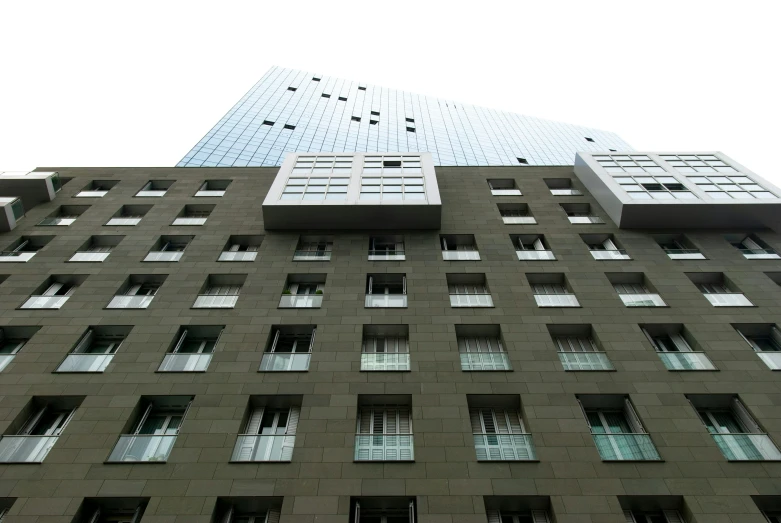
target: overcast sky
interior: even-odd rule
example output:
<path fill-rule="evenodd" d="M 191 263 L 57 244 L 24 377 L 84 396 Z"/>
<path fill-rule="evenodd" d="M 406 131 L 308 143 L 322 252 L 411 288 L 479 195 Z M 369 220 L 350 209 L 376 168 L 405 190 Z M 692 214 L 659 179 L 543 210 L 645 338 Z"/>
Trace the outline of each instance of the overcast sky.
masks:
<path fill-rule="evenodd" d="M 0 170 L 58 166 L 173 166 L 273 64 L 612 131 L 639 150 L 719 150 L 781 186 L 777 157 L 781 111 L 779 99 L 781 36 L 778 26 L 781 2 L 665 0 L 649 2 L 613 1 L 414 1 L 370 2 L 306 1 L 246 2 L 220 1 L 48 2 L 8 1 L 0 3 L 0 44 L 3 74 L 0 83 Z"/>

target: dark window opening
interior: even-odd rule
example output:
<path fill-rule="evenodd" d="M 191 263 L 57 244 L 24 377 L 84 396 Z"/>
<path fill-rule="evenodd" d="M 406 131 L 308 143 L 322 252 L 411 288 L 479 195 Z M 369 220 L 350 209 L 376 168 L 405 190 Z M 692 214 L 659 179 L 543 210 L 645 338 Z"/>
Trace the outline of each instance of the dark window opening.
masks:
<path fill-rule="evenodd" d="M 379 116 L 381 114 L 377 111 L 371 111 L 371 115 Z"/>
<path fill-rule="evenodd" d="M 338 100 L 341 101 L 347 101 L 347 98 L 345 97 L 338 97 Z"/>
<path fill-rule="evenodd" d="M 413 127 L 406 127 L 406 130 L 409 132 L 415 132 L 415 128 Z"/>
<path fill-rule="evenodd" d="M 323 93 L 321 96 L 325 98 L 330 98 L 330 94 Z"/>
<path fill-rule="evenodd" d="M 682 184 L 678 183 L 667 183 L 669 184 L 664 184 L 664 185 L 668 190 L 673 191 L 684 191 L 688 189 Z"/>
<path fill-rule="evenodd" d="M 312 81 L 316 81 L 319 82 L 320 80 L 320 78 L 314 77 L 313 76 Z"/>
<path fill-rule="evenodd" d="M 295 128 L 295 126 L 294 125 L 286 124 L 284 125 L 284 129 L 294 130 Z"/>
<path fill-rule="evenodd" d="M 366 89 L 366 87 L 359 86 L 358 89 L 359 90 L 365 91 Z"/>
<path fill-rule="evenodd" d="M 357 116 L 352 116 L 351 119 L 352 121 L 359 122 L 361 121 L 361 118 Z"/>
<path fill-rule="evenodd" d="M 593 139 L 589 137 L 585 137 L 586 141 L 590 142 L 594 142 L 594 140 Z"/>
<path fill-rule="evenodd" d="M 414 119 L 412 118 L 406 118 L 404 119 L 408 122 L 414 123 Z"/>
<path fill-rule="evenodd" d="M 609 149 L 610 152 L 616 152 L 616 149 Z"/>
<path fill-rule="evenodd" d="M 288 89 L 286 90 L 294 92 L 298 89 L 294 87 L 288 87 Z"/>
<path fill-rule="evenodd" d="M 641 184 L 646 190 L 651 191 L 663 191 L 663 187 L 662 184 L 654 183 L 650 184 Z"/>
<path fill-rule="evenodd" d="M 263 123 L 263 125 L 273 126 L 275 122 L 273 121 L 264 120 Z"/>
<path fill-rule="evenodd" d="M 528 164 L 528 162 L 525 158 L 517 157 L 518 162 L 521 164 Z"/>
<path fill-rule="evenodd" d="M 370 124 L 373 125 L 374 125 L 378 124 L 378 120 L 370 120 Z"/>
<path fill-rule="evenodd" d="M 386 167 L 401 167 L 401 161 L 399 160 L 389 161 L 391 160 L 386 160 L 384 161 L 383 162 L 383 166 Z"/>

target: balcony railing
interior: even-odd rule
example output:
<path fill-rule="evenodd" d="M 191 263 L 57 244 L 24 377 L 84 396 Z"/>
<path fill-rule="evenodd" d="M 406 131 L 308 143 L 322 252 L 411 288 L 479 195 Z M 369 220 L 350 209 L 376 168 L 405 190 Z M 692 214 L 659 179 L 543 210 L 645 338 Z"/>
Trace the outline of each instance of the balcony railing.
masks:
<path fill-rule="evenodd" d="M 443 260 L 448 261 L 480 261 L 480 256 L 479 251 L 475 250 L 443 250 L 442 252 Z"/>
<path fill-rule="evenodd" d="M 702 260 L 706 259 L 704 255 L 700 251 L 696 249 L 676 249 L 664 248 L 664 250 L 667 254 L 670 259 L 677 260 Z"/>
<path fill-rule="evenodd" d="M 365 297 L 365 308 L 402 308 L 407 307 L 407 296 L 404 294 L 367 294 Z"/>
<path fill-rule="evenodd" d="M 558 352 L 561 363 L 566 371 L 607 371 L 614 370 L 614 367 L 610 361 L 606 353 L 602 352 Z"/>
<path fill-rule="evenodd" d="M 781 454 L 767 434 L 754 433 L 734 434 L 712 434 L 713 438 L 727 460 L 734 461 L 777 461 L 781 460 Z"/>
<path fill-rule="evenodd" d="M 745 307 L 751 307 L 754 305 L 741 293 L 706 293 L 704 295 L 713 306 L 720 307 L 734 306 Z"/>
<path fill-rule="evenodd" d="M 279 308 L 320 308 L 322 305 L 323 295 L 309 294 L 296 295 L 292 294 L 283 294 L 280 299 Z"/>
<path fill-rule="evenodd" d="M 491 194 L 495 196 L 521 196 L 522 194 L 520 190 L 516 188 L 510 189 L 491 189 Z"/>
<path fill-rule="evenodd" d="M 238 462 L 291 461 L 295 442 L 295 435 L 266 435 L 244 434 L 238 436 L 231 459 L 231 461 Z"/>
<path fill-rule="evenodd" d="M 125 434 L 127 435 L 120 435 L 119 439 L 107 460 L 109 462 L 165 462 L 167 459 L 175 443 L 177 436 L 172 435 Z"/>
<path fill-rule="evenodd" d="M 296 250 L 293 257 L 293 261 L 331 261 L 331 251 L 309 250 Z"/>
<path fill-rule="evenodd" d="M 660 358 L 668 370 L 717 370 L 704 352 L 657 352 Z"/>
<path fill-rule="evenodd" d="M 604 222 L 600 217 L 590 216 L 568 216 L 570 224 L 603 224 Z"/>
<path fill-rule="evenodd" d="M 208 218 L 205 217 L 178 217 L 173 221 L 172 226 L 200 226 L 205 224 Z"/>
<path fill-rule="evenodd" d="M 107 367 L 113 358 L 113 354 L 84 354 L 74 353 L 68 355 L 58 368 L 56 372 L 60 373 L 81 372 L 103 372 Z"/>
<path fill-rule="evenodd" d="M 5 369 L 10 362 L 14 359 L 15 355 L 13 354 L 4 354 L 0 355 L 0 372 Z"/>
<path fill-rule="evenodd" d="M 406 258 L 404 250 L 369 250 L 368 255 L 368 261 L 404 261 Z"/>
<path fill-rule="evenodd" d="M 146 256 L 143 261 L 148 262 L 178 262 L 181 258 L 183 254 L 183 251 L 150 251 Z"/>
<path fill-rule="evenodd" d="M 626 307 L 665 307 L 667 306 L 663 299 L 657 294 L 653 293 L 631 294 L 625 294 L 623 293 L 618 295 Z"/>
<path fill-rule="evenodd" d="M 117 295 L 112 298 L 106 308 L 109 309 L 145 309 L 149 307 L 154 297 L 149 295 Z"/>
<path fill-rule="evenodd" d="M 37 225 L 44 226 L 68 226 L 76 221 L 77 217 L 49 217 L 44 219 Z"/>
<path fill-rule="evenodd" d="M 613 250 L 590 250 L 592 257 L 596 260 L 631 260 L 631 258 L 625 250 L 621 249 L 617 249 Z"/>
<path fill-rule="evenodd" d="M 141 219 L 140 217 L 118 217 L 112 218 L 105 224 L 111 226 L 134 226 L 140 223 Z"/>
<path fill-rule="evenodd" d="M 781 258 L 775 250 L 769 249 L 740 249 L 741 252 L 746 259 L 758 260 L 773 259 L 777 259 Z"/>
<path fill-rule="evenodd" d="M 76 194 L 76 197 L 101 197 L 105 196 L 108 192 L 108 190 L 84 190 Z"/>
<path fill-rule="evenodd" d="M 259 370 L 265 372 L 273 372 L 277 371 L 286 372 L 307 371 L 310 365 L 311 353 L 264 353 Z"/>
<path fill-rule="evenodd" d="M 70 296 L 43 296 L 41 295 L 37 296 L 33 295 L 21 307 L 21 309 L 60 309 L 68 300 Z"/>
<path fill-rule="evenodd" d="M 525 225 L 537 224 L 535 217 L 531 216 L 502 216 L 503 223 L 506 224 L 527 224 Z"/>
<path fill-rule="evenodd" d="M 412 434 L 356 434 L 355 441 L 355 450 L 354 461 L 414 461 L 414 443 Z"/>
<path fill-rule="evenodd" d="M 239 295 L 198 295 L 192 307 L 193 308 L 234 308 L 237 302 Z"/>
<path fill-rule="evenodd" d="M 226 190 L 200 190 L 195 193 L 195 197 L 221 197 L 225 195 Z"/>
<path fill-rule="evenodd" d="M 523 261 L 536 260 L 554 260 L 556 259 L 553 251 L 549 250 L 516 250 L 517 255 L 519 260 Z"/>
<path fill-rule="evenodd" d="M 602 460 L 607 461 L 655 461 L 662 460 L 649 435 L 642 433 L 624 433 L 622 434 L 592 434 L 596 445 Z"/>
<path fill-rule="evenodd" d="M 507 354 L 503 352 L 460 352 L 461 367 L 463 371 L 504 371 L 511 370 L 509 359 Z"/>
<path fill-rule="evenodd" d="M 111 252 L 97 252 L 81 251 L 76 253 L 68 260 L 71 262 L 102 262 L 106 260 Z"/>
<path fill-rule="evenodd" d="M 758 357 L 772 370 L 781 370 L 781 352 L 757 352 Z"/>
<path fill-rule="evenodd" d="M 551 194 L 555 196 L 582 196 L 581 190 L 565 188 L 567 189 L 550 189 Z"/>
<path fill-rule="evenodd" d="M 531 434 L 485 434 L 475 433 L 473 435 L 475 448 L 478 461 L 521 461 L 536 460 L 536 454 L 532 439 Z"/>
<path fill-rule="evenodd" d="M 255 261 L 257 255 L 257 251 L 222 251 L 217 261 L 230 262 L 250 262 Z"/>
<path fill-rule="evenodd" d="M 410 371 L 410 354 L 406 353 L 361 353 L 361 371 Z"/>
<path fill-rule="evenodd" d="M 487 293 L 481 294 L 449 294 L 450 300 L 451 307 L 492 307 L 494 306 L 491 294 Z"/>
<path fill-rule="evenodd" d="M 43 461 L 51 449 L 58 440 L 58 436 L 20 435 L 11 435 L 9 436 L 3 436 L 0 440 L 0 462 L 5 463 L 39 463 Z"/>
<path fill-rule="evenodd" d="M 33 258 L 37 252 L 10 251 L 0 251 L 0 262 L 18 262 L 16 263 L 26 262 Z"/>
<path fill-rule="evenodd" d="M 162 197 L 166 194 L 167 190 L 142 190 L 137 192 L 135 196 L 138 197 Z"/>
<path fill-rule="evenodd" d="M 534 296 L 536 303 L 539 307 L 579 307 L 580 305 L 577 297 L 573 294 L 535 294 Z"/>
<path fill-rule="evenodd" d="M 170 353 L 165 355 L 164 359 L 157 372 L 206 372 L 212 357 L 211 353 L 192 354 Z"/>

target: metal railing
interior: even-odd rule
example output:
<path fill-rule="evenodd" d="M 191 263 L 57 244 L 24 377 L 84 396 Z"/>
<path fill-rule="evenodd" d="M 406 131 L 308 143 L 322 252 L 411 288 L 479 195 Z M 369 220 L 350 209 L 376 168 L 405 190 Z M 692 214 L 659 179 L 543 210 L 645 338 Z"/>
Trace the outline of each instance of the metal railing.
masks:
<path fill-rule="evenodd" d="M 777 370 L 781 369 L 781 352 L 757 352 L 758 357 L 772 370 Z"/>
<path fill-rule="evenodd" d="M 238 436 L 230 461 L 239 462 L 291 461 L 295 442 L 295 435 L 269 435 L 243 434 Z"/>
<path fill-rule="evenodd" d="M 706 258 L 699 250 L 695 249 L 676 249 L 664 248 L 664 250 L 667 254 L 670 259 L 679 260 L 702 260 Z"/>
<path fill-rule="evenodd" d="M 141 219 L 140 217 L 116 217 L 111 219 L 105 224 L 111 226 L 134 226 L 140 223 Z"/>
<path fill-rule="evenodd" d="M 107 367 L 113 358 L 113 354 L 84 354 L 74 353 L 66 356 L 65 360 L 61 363 L 56 372 L 60 373 L 77 372 L 103 372 Z"/>
<path fill-rule="evenodd" d="M 68 226 L 76 221 L 76 217 L 49 217 L 44 219 L 37 225 L 44 226 Z"/>
<path fill-rule="evenodd" d="M 173 226 L 198 226 L 206 224 L 207 218 L 205 217 L 177 217 L 172 223 Z"/>
<path fill-rule="evenodd" d="M 257 256 L 257 251 L 222 251 L 219 257 L 218 256 L 218 261 L 229 262 L 247 262 L 254 261 Z"/>
<path fill-rule="evenodd" d="M 614 367 L 610 361 L 606 353 L 602 352 L 558 352 L 561 363 L 566 371 L 605 371 L 614 370 Z"/>
<path fill-rule="evenodd" d="M 449 294 L 450 300 L 451 307 L 492 307 L 494 306 L 491 294 L 487 293 L 481 294 Z"/>
<path fill-rule="evenodd" d="M 198 295 L 192 307 L 195 308 L 234 308 L 237 302 L 239 295 Z"/>
<path fill-rule="evenodd" d="M 777 259 L 781 258 L 775 250 L 771 249 L 740 249 L 741 252 L 746 259 Z"/>
<path fill-rule="evenodd" d="M 331 261 L 331 251 L 311 250 L 296 250 L 294 252 L 293 261 Z"/>
<path fill-rule="evenodd" d="M 192 354 L 172 353 L 164 355 L 164 359 L 158 369 L 158 372 L 206 372 L 212 357 L 211 353 Z"/>
<path fill-rule="evenodd" d="M 294 294 L 283 294 L 280 299 L 278 308 L 320 308 L 322 305 L 323 295 L 309 294 L 296 295 Z"/>
<path fill-rule="evenodd" d="M 731 434 L 711 434 L 725 457 L 727 459 L 731 461 L 776 461 L 781 460 L 781 454 L 773 442 L 768 435 L 759 433 L 749 433 L 737 434 L 733 433 Z"/>
<path fill-rule="evenodd" d="M 668 370 L 717 370 L 704 352 L 657 352 L 660 358 Z"/>
<path fill-rule="evenodd" d="M 180 260 L 183 254 L 183 251 L 150 251 L 146 256 L 143 261 L 148 262 L 176 262 Z"/>
<path fill-rule="evenodd" d="M 607 461 L 656 461 L 662 460 L 649 435 L 644 433 L 600 434 L 592 434 L 596 445 L 602 460 Z"/>
<path fill-rule="evenodd" d="M 283 372 L 308 371 L 311 358 L 311 353 L 264 353 L 259 370 L 266 372 L 274 372 L 278 371 Z"/>
<path fill-rule="evenodd" d="M 536 454 L 531 434 L 497 434 L 475 433 L 473 435 L 474 443 L 478 461 L 517 461 L 536 460 Z"/>
<path fill-rule="evenodd" d="M 476 250 L 443 250 L 442 252 L 443 260 L 448 261 L 480 261 L 480 256 L 479 251 L 475 249 Z"/>
<path fill-rule="evenodd" d="M 580 305 L 577 297 L 573 294 L 535 294 L 534 296 L 536 303 L 539 307 L 579 307 Z"/>
<path fill-rule="evenodd" d="M 502 371 L 511 370 L 509 359 L 507 353 L 503 352 L 460 352 L 461 367 L 463 371 Z"/>
<path fill-rule="evenodd" d="M 712 305 L 717 307 L 726 306 L 746 306 L 750 307 L 754 305 L 741 293 L 705 293 L 704 295 Z"/>
<path fill-rule="evenodd" d="M 33 295 L 19 308 L 24 309 L 60 309 L 68 300 L 70 296 L 49 296 Z"/>
<path fill-rule="evenodd" d="M 523 261 L 534 260 L 554 260 L 556 259 L 553 251 L 549 250 L 516 250 L 517 255 L 519 260 Z"/>
<path fill-rule="evenodd" d="M 603 224 L 604 222 L 600 217 L 590 216 L 568 216 L 570 224 Z"/>
<path fill-rule="evenodd" d="M 58 436 L 26 435 L 11 435 L 0 438 L 0 462 L 5 463 L 39 463 L 43 461 L 51 449 L 58 440 Z"/>
<path fill-rule="evenodd" d="M 118 295 L 113 297 L 107 306 L 106 309 L 144 309 L 149 307 L 154 297 L 153 295 Z"/>
<path fill-rule="evenodd" d="M 503 224 L 537 224 L 536 219 L 532 216 L 502 216 Z"/>
<path fill-rule="evenodd" d="M 111 252 L 99 252 L 81 251 L 76 253 L 68 260 L 71 262 L 102 262 L 106 260 Z"/>
<path fill-rule="evenodd" d="M 4 354 L 0 355 L 0 372 L 5 369 L 8 364 L 12 361 L 14 360 L 15 354 Z"/>
<path fill-rule="evenodd" d="M 167 459 L 176 441 L 177 435 L 157 435 L 135 434 L 127 434 L 125 435 L 120 435 L 118 440 L 107 460 L 109 462 L 165 462 Z"/>
<path fill-rule="evenodd" d="M 626 251 L 622 249 L 608 250 L 598 250 L 590 250 L 592 257 L 596 260 L 631 260 L 631 258 Z"/>
<path fill-rule="evenodd" d="M 407 296 L 404 294 L 367 294 L 365 297 L 365 308 L 402 308 L 407 307 Z"/>
<path fill-rule="evenodd" d="M 628 294 L 622 293 L 618 295 L 626 307 L 666 307 L 667 305 L 659 295 L 654 293 Z"/>
<path fill-rule="evenodd" d="M 0 262 L 18 262 L 16 263 L 26 262 L 33 258 L 37 252 L 13 251 L 0 251 Z"/>
<path fill-rule="evenodd" d="M 404 261 L 406 258 L 404 250 L 369 250 L 368 255 L 368 261 Z"/>
<path fill-rule="evenodd" d="M 355 448 L 354 461 L 414 461 L 414 442 L 412 434 L 356 434 L 355 439 Z"/>
<path fill-rule="evenodd" d="M 410 371 L 410 354 L 406 353 L 361 353 L 361 371 Z"/>

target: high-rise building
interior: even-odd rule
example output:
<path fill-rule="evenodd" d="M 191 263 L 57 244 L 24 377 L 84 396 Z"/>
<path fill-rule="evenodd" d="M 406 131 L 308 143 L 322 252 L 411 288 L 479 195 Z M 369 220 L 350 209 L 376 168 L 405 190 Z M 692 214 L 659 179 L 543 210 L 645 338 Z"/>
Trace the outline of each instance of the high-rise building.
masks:
<path fill-rule="evenodd" d="M 30 173 L 0 173 L 0 522 L 14 523 L 777 523 L 781 520 L 781 362 L 780 190 L 720 152 L 647 152 L 581 148 L 565 133 L 524 151 L 572 147 L 568 161 L 531 159 L 528 165 L 455 166 L 424 150 L 326 150 L 319 146 L 291 152 L 268 167 L 42 168 Z"/>

